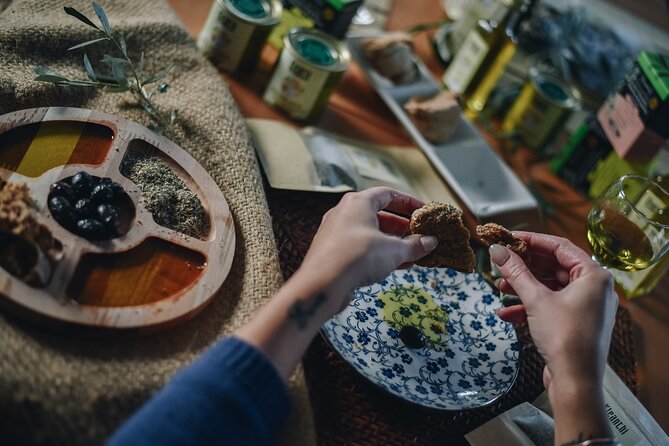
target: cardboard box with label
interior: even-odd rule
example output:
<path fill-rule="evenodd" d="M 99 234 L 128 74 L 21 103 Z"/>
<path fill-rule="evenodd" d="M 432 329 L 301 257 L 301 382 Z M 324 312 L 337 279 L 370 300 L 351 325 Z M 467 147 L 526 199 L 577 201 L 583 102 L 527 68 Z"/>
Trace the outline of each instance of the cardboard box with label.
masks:
<path fill-rule="evenodd" d="M 609 141 L 620 157 L 630 162 L 643 163 L 651 161 L 669 135 L 669 64 L 669 56 L 650 52 L 641 52 L 631 70 L 625 78 L 617 92 L 610 96 L 600 109 L 597 115 L 600 124 Z"/>

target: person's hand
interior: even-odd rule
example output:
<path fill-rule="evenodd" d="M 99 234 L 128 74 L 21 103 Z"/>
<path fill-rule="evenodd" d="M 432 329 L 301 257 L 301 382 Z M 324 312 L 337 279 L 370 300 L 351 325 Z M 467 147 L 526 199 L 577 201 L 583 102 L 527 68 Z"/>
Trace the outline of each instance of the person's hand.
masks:
<path fill-rule="evenodd" d="M 437 238 L 414 235 L 402 237 L 408 227 L 408 219 L 385 211 L 408 215 L 424 204 L 418 200 L 387 187 L 380 187 L 345 195 L 337 206 L 326 214 L 301 266 L 270 301 L 258 312 L 254 318 L 235 332 L 236 336 L 263 351 L 274 365 L 281 376 L 287 380 L 322 324 L 347 305 L 353 288 L 380 280 L 397 267 L 405 266 L 429 253 L 437 244 Z"/>
<path fill-rule="evenodd" d="M 503 278 L 497 283 L 501 291 L 518 295 L 523 303 L 523 307 L 517 306 L 501 309 L 499 314 L 502 319 L 515 322 L 522 318 L 524 310 L 532 337 L 552 374 L 566 372 L 580 376 L 603 376 L 618 300 L 613 288 L 613 281 L 610 273 L 598 265 L 584 252 L 568 240 L 543 234 L 515 232 L 514 235 L 527 241 L 532 264 L 526 265 L 516 254 L 500 245 L 495 245 L 490 249 L 492 260 L 497 266 Z"/>
<path fill-rule="evenodd" d="M 526 265 L 519 256 L 501 245 L 493 245 L 490 249 L 491 258 L 504 278 L 496 283 L 501 291 L 518 295 L 524 305 L 500 309 L 499 314 L 502 319 L 517 322 L 526 316 L 530 332 L 539 352 L 545 360 L 544 383 L 556 414 L 556 441 L 567 442 L 583 435 L 604 437 L 610 434 L 603 410 L 602 384 L 618 300 L 610 273 L 598 265 L 583 251 L 566 239 L 536 233 L 514 232 L 514 235 L 526 241 L 530 252 L 530 266 Z"/>
<path fill-rule="evenodd" d="M 397 267 L 406 267 L 416 260 L 426 255 L 436 247 L 437 241 L 436 237 L 413 235 L 403 237 L 409 225 L 408 219 L 386 211 L 390 211 L 404 215 L 409 215 L 424 204 L 417 199 L 387 187 L 377 187 L 354 193 L 346 194 L 337 206 L 326 213 L 298 274 L 310 274 L 322 278 L 331 295 L 339 299 L 331 309 L 333 313 L 342 309 L 348 302 L 350 292 L 353 288 L 381 280 Z"/>

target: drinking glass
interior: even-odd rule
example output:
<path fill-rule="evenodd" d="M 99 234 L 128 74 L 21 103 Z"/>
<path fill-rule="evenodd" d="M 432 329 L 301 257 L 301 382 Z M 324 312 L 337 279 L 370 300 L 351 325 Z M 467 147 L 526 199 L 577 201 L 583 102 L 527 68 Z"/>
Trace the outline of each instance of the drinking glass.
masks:
<path fill-rule="evenodd" d="M 653 264 L 669 250 L 669 193 L 658 184 L 643 176 L 630 174 L 622 177 L 609 187 L 605 193 L 594 202 L 588 216 L 587 225 L 587 238 L 592 250 L 594 260 L 604 267 L 628 271 L 636 271 L 644 269 Z"/>

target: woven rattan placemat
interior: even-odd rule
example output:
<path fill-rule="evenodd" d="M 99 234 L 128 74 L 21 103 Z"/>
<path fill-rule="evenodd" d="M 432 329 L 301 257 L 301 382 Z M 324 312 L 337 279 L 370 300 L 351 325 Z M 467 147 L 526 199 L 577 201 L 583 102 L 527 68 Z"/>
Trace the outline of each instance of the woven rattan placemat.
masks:
<path fill-rule="evenodd" d="M 317 428 L 319 445 L 431 445 L 435 444 L 466 445 L 464 435 L 500 413 L 524 401 L 532 401 L 543 391 L 542 376 L 543 362 L 532 342 L 526 327 L 517 329 L 522 347 L 521 351 L 518 377 L 512 388 L 506 395 L 490 406 L 468 411 L 435 411 L 411 404 L 384 392 L 357 373 L 320 337 L 313 341 L 303 361 Z M 268 190 L 268 197 L 282 269 L 287 279 L 299 265 L 306 252 L 324 213 L 338 202 L 340 196 Z M 637 391 L 631 319 L 628 310 L 619 307 L 609 358 L 610 366 L 633 392 Z"/>

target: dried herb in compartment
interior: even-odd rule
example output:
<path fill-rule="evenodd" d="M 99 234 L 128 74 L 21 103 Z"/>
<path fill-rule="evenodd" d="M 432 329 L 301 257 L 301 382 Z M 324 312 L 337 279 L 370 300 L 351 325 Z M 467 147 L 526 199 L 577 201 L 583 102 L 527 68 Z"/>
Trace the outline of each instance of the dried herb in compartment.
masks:
<path fill-rule="evenodd" d="M 144 154 L 133 154 L 129 153 L 123 161 L 121 168 L 121 173 L 135 183 L 142 190 L 147 209 L 152 213 L 154 219 L 158 224 L 195 238 L 204 238 L 209 231 L 209 219 L 197 194 L 190 190 L 183 180 L 179 178 L 171 168 L 157 157 Z"/>

